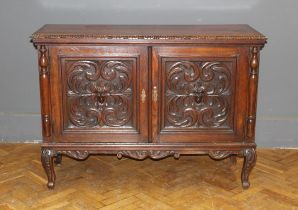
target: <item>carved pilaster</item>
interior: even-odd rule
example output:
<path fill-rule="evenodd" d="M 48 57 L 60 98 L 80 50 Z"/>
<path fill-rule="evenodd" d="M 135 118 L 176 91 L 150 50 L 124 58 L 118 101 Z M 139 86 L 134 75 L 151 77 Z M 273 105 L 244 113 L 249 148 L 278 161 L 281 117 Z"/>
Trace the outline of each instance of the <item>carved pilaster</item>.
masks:
<path fill-rule="evenodd" d="M 254 139 L 255 134 L 256 114 L 257 97 L 258 79 L 258 73 L 259 61 L 258 56 L 259 50 L 257 47 L 253 47 L 251 50 L 250 70 L 249 79 L 249 88 L 248 103 L 248 107 L 247 128 L 246 134 L 248 142 L 249 141 L 253 141 Z"/>
<path fill-rule="evenodd" d="M 49 189 L 53 189 L 55 184 L 56 175 L 55 174 L 53 162 L 55 155 L 56 157 L 56 152 L 50 149 L 48 149 L 42 148 L 41 155 L 41 161 L 44 169 L 46 173 L 48 178 L 48 182 L 47 185 Z"/>
<path fill-rule="evenodd" d="M 249 179 L 249 174 L 252 169 L 254 166 L 256 162 L 256 153 L 255 148 L 248 148 L 243 151 L 244 161 L 241 175 L 242 185 L 244 189 L 245 189 L 249 188 L 250 184 Z"/>
<path fill-rule="evenodd" d="M 117 154 L 118 159 L 122 159 L 120 158 L 125 157 L 136 159 L 139 160 L 143 160 L 147 158 L 150 158 L 156 160 L 171 156 L 174 156 L 175 159 L 177 159 L 180 157 L 179 153 L 178 153 L 174 151 L 158 151 L 152 150 L 146 151 L 148 150 L 142 151 L 133 151 L 127 150 L 129 151 L 119 151 Z"/>
<path fill-rule="evenodd" d="M 39 61 L 39 70 L 40 90 L 41 102 L 41 106 L 42 130 L 43 136 L 48 137 L 51 135 L 51 126 L 50 119 L 51 121 L 50 114 L 50 85 L 49 80 L 48 59 L 48 55 L 47 48 L 43 45 L 39 47 L 39 56 L 40 54 Z"/>

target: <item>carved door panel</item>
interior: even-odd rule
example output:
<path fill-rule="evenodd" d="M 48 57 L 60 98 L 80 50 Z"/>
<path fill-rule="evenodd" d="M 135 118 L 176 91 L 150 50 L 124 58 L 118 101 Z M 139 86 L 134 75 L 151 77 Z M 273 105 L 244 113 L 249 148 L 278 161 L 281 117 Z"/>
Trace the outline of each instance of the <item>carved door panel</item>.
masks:
<path fill-rule="evenodd" d="M 247 87 L 248 77 L 246 48 L 218 47 L 157 47 L 153 48 L 152 87 L 153 96 L 152 107 L 152 136 L 153 142 L 172 142 L 237 141 L 242 140 L 244 135 L 244 127 L 246 112 L 246 103 L 247 99 L 243 93 L 247 92 Z"/>
<path fill-rule="evenodd" d="M 52 108 L 54 119 L 53 131 L 55 136 L 55 140 L 61 141 L 98 142 L 144 142 L 148 140 L 147 98 L 147 67 L 147 49 L 143 47 L 136 47 L 94 46 L 90 47 L 84 46 L 80 46 L 66 47 L 60 46 L 51 49 L 51 76 L 53 85 L 51 90 L 53 99 Z"/>

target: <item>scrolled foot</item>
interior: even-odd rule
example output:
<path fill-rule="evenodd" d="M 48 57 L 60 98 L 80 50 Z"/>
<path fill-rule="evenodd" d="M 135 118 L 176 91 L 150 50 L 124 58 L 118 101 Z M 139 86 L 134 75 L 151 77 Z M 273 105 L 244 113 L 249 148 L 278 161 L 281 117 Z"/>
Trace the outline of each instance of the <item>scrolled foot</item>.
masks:
<path fill-rule="evenodd" d="M 44 148 L 42 148 L 41 155 L 41 161 L 44 169 L 46 173 L 48 178 L 48 182 L 47 185 L 49 189 L 53 189 L 55 185 L 55 180 L 56 178 L 54 168 L 54 163 L 53 165 L 55 154 L 56 156 L 56 152 L 50 149 Z"/>
<path fill-rule="evenodd" d="M 49 181 L 47 184 L 47 187 L 50 189 L 54 189 L 54 185 L 55 186 L 54 182 Z"/>
<path fill-rule="evenodd" d="M 248 189 L 250 186 L 250 182 L 248 181 L 243 181 L 242 184 L 243 189 Z"/>
<path fill-rule="evenodd" d="M 248 148 L 243 151 L 244 160 L 241 177 L 243 189 L 248 189 L 250 185 L 249 178 L 249 174 L 252 169 L 254 166 L 256 162 L 256 153 L 255 148 Z"/>

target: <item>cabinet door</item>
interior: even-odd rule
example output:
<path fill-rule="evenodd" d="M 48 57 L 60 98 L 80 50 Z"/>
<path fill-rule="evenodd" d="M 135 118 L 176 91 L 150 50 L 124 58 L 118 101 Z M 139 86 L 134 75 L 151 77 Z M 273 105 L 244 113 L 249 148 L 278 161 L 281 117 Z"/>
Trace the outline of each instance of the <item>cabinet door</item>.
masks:
<path fill-rule="evenodd" d="M 245 47 L 241 48 L 225 47 L 153 47 L 152 68 L 152 138 L 153 142 L 219 142 L 242 141 L 244 138 L 244 129 L 246 112 L 248 72 L 247 65 L 248 65 L 247 50 Z"/>
<path fill-rule="evenodd" d="M 147 84 L 148 80 L 147 49 L 142 47 L 118 46 L 58 46 L 50 48 L 51 72 L 51 96 L 54 140 L 62 142 L 144 142 L 148 140 L 147 99 Z"/>

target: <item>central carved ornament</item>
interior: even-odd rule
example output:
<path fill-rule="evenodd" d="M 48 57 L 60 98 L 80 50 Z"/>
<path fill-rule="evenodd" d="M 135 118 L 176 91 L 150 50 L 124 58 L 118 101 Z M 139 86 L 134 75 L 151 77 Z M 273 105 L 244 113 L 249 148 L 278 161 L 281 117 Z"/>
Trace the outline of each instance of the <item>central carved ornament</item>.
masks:
<path fill-rule="evenodd" d="M 133 88 L 132 83 L 132 61 L 112 61 L 100 60 L 98 61 L 68 61 L 72 62 L 67 71 L 67 94 L 68 112 L 69 120 L 71 124 L 70 127 L 117 127 L 125 125 L 131 126 L 131 116 Z"/>
<path fill-rule="evenodd" d="M 189 127 L 205 128 L 220 127 L 230 127 L 228 120 L 231 109 L 231 103 L 232 89 L 231 80 L 232 62 L 228 61 L 215 62 L 197 61 L 166 61 L 166 67 L 167 83 L 165 92 L 166 98 L 165 127 L 171 128 L 172 127 L 180 127 L 184 128 Z"/>

